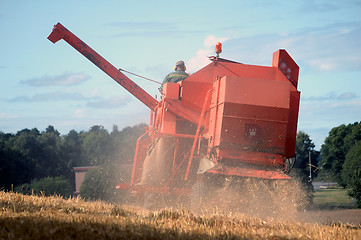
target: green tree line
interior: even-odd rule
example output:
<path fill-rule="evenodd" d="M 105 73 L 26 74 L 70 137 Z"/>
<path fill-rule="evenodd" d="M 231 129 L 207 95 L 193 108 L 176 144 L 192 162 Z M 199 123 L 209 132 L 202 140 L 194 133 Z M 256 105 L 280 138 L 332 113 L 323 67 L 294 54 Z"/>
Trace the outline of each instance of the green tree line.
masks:
<path fill-rule="evenodd" d="M 306 132 L 299 131 L 296 138 L 296 156 L 297 160 L 294 168 L 290 174 L 300 179 L 309 190 L 312 186 L 310 182 L 315 177 L 319 175 L 319 179 L 322 179 L 326 181 L 336 181 L 339 185 L 349 189 L 348 195 L 356 200 L 357 206 L 361 208 L 361 122 L 357 122 L 347 125 L 343 124 L 337 127 L 332 128 L 321 147 L 321 152 L 314 150 L 315 146 L 309 136 Z"/>
<path fill-rule="evenodd" d="M 24 129 L 14 134 L 10 133 L 5 133 L 0 131 L 0 188 L 4 190 L 9 190 L 16 189 L 24 193 L 45 191 L 43 189 L 48 189 L 47 195 L 56 193 L 63 195 L 71 195 L 75 188 L 75 181 L 73 167 L 84 166 L 100 166 L 108 163 L 121 164 L 131 163 L 134 155 L 136 141 L 139 136 L 144 133 L 145 123 L 131 127 L 127 127 L 121 130 L 115 125 L 110 133 L 104 127 L 96 125 L 92 127 L 87 131 L 79 131 L 71 130 L 68 134 L 62 135 L 52 126 L 48 126 L 45 130 L 40 132 L 37 128 L 29 129 Z"/>
<path fill-rule="evenodd" d="M 356 199 L 358 207 L 361 207 L 361 122 L 357 122 L 347 125 L 343 124 L 332 129 L 321 148 L 321 157 L 320 166 L 322 175 L 339 183 L 340 185 L 349 189 L 349 195 Z"/>

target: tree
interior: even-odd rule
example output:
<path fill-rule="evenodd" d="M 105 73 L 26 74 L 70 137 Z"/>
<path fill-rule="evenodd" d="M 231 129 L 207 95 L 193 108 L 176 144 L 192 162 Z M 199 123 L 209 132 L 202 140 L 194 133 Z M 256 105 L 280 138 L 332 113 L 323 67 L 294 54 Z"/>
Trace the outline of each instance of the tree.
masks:
<path fill-rule="evenodd" d="M 61 175 L 62 171 L 64 171 L 63 163 L 61 160 L 59 155 L 60 151 L 59 145 L 61 140 L 59 132 L 55 130 L 53 126 L 48 126 L 47 130 L 40 133 L 35 127 L 31 130 L 27 129 L 23 129 L 16 134 L 13 140 L 13 146 L 22 153 L 25 157 L 31 161 L 34 166 L 33 172 L 31 174 L 33 178 L 40 178 L 48 176 L 56 176 Z"/>
<path fill-rule="evenodd" d="M 358 141 L 361 141 L 361 122 L 359 123 L 355 122 L 355 123 L 351 125 L 351 129 L 350 133 L 346 136 L 344 141 L 345 143 L 346 149 L 349 149 Z M 347 147 L 348 145 L 348 148 Z"/>
<path fill-rule="evenodd" d="M 74 189 L 75 187 L 75 183 L 74 174 L 71 170 L 74 168 L 72 167 L 81 166 L 85 166 L 84 162 L 82 158 L 82 140 L 80 134 L 74 130 L 71 130 L 67 135 L 63 136 L 60 146 L 60 155 L 62 160 L 66 166 L 67 170 L 62 174 L 68 179 L 69 179 L 73 187 Z"/>
<path fill-rule="evenodd" d="M 312 170 L 316 170 L 318 165 L 317 160 L 319 155 L 318 151 L 314 150 L 315 145 L 310 138 L 309 135 L 302 131 L 298 131 L 296 138 L 296 147 L 295 151 L 296 157 L 296 162 L 294 167 L 292 171 L 290 172 L 290 176 L 299 180 L 303 186 L 307 193 L 308 201 L 311 202 L 312 200 L 312 193 L 313 187 L 311 181 L 309 172 L 310 168 L 309 163 L 309 155 L 311 152 L 311 164 Z M 313 177 L 316 175 L 314 174 L 311 176 Z"/>
<path fill-rule="evenodd" d="M 64 197 L 69 197 L 73 194 L 73 189 L 69 181 L 62 176 L 57 176 L 59 177 L 47 177 L 40 179 L 36 179 L 32 180 L 30 184 L 24 184 L 16 188 L 16 191 L 25 194 L 43 194 L 46 196 L 54 195 L 54 194 L 63 196 Z"/>
<path fill-rule="evenodd" d="M 360 140 L 361 136 L 361 123 L 356 122 L 353 124 L 348 124 L 347 126 L 343 124 L 339 126 L 332 129 L 329 134 L 324 143 L 321 147 L 321 160 L 320 164 L 322 167 L 323 171 L 331 175 L 331 177 L 341 185 L 346 187 L 346 183 L 344 183 L 341 176 L 341 172 L 345 159 L 347 153 L 356 141 Z"/>
<path fill-rule="evenodd" d="M 144 133 L 145 124 L 140 124 L 132 127 L 127 127 L 120 131 L 115 125 L 110 135 L 114 150 L 108 161 L 101 165 L 96 169 L 91 171 L 86 174 L 84 181 L 80 190 L 80 196 L 87 199 L 96 200 L 98 199 L 108 201 L 119 201 L 119 198 L 123 198 L 125 194 L 119 196 L 120 192 L 115 190 L 116 185 L 122 182 L 129 182 L 132 168 L 132 162 L 134 157 L 136 142 L 140 135 Z"/>
<path fill-rule="evenodd" d="M 317 173 L 315 170 L 317 170 L 318 164 L 317 159 L 319 155 L 318 151 L 314 150 L 315 145 L 314 144 L 310 138 L 309 135 L 302 131 L 297 132 L 296 143 L 296 147 L 295 151 L 296 159 L 295 168 L 298 168 L 300 173 L 305 176 L 304 177 L 304 178 L 310 180 L 309 178 L 310 174 L 309 175 L 310 170 L 309 159 L 311 155 L 311 171 L 315 174 L 312 174 L 312 177 L 315 177 Z"/>
<path fill-rule="evenodd" d="M 102 126 L 95 126 L 91 127 L 90 131 L 82 134 L 83 139 L 82 146 L 82 151 L 83 157 L 85 161 L 85 164 L 95 166 L 103 164 L 109 161 L 114 149 L 110 136 L 107 130 Z"/>
<path fill-rule="evenodd" d="M 18 158 L 20 158 L 20 153 L 22 159 L 17 161 L 25 162 L 22 166 L 20 163 L 17 164 L 19 176 L 21 176 L 22 169 L 26 170 L 28 175 L 28 180 L 37 178 L 41 178 L 49 176 L 54 177 L 68 173 L 70 173 L 70 169 L 68 168 L 66 160 L 62 159 L 60 146 L 62 141 L 60 134 L 53 126 L 48 126 L 45 131 L 40 133 L 36 128 L 30 129 L 24 129 L 16 133 L 18 134 L 8 137 L 6 144 L 7 146 L 7 152 L 12 151 L 14 153 L 19 151 Z M 29 167 L 25 169 L 24 164 Z M 15 162 L 14 158 L 12 161 Z"/>
<path fill-rule="evenodd" d="M 60 152 L 60 143 L 61 141 L 59 132 L 55 130 L 53 126 L 48 126 L 45 131 L 44 131 L 38 136 L 37 140 L 40 147 L 38 156 L 37 157 L 37 162 L 40 166 L 42 172 L 38 173 L 37 177 L 56 176 L 63 175 L 67 170 L 65 162 L 61 159 Z"/>
<path fill-rule="evenodd" d="M 116 189 L 116 185 L 122 182 L 129 182 L 131 173 L 132 165 L 120 165 L 116 163 L 107 163 L 97 168 L 92 170 L 87 173 L 80 189 L 80 197 L 91 200 L 101 200 L 111 202 L 120 200 Z"/>
<path fill-rule="evenodd" d="M 5 188 L 3 189 L 9 190 L 13 187 L 26 182 L 30 180 L 30 174 L 32 171 L 33 166 L 31 165 L 31 161 L 18 150 L 12 147 L 9 142 L 14 136 L 10 134 L 4 134 L 0 132 L 0 188 Z"/>
<path fill-rule="evenodd" d="M 38 157 L 40 152 L 40 146 L 37 140 L 37 139 L 40 134 L 40 132 L 35 128 L 31 129 L 33 130 L 25 129 L 18 131 L 11 141 L 14 148 L 15 149 L 21 152 L 31 163 L 34 166 L 32 170 L 29 174 L 30 174 L 31 178 L 35 178 L 39 174 L 37 173 L 41 173 L 41 169 L 40 165 L 37 160 Z"/>
<path fill-rule="evenodd" d="M 361 141 L 357 141 L 346 155 L 345 161 L 343 165 L 343 168 L 341 172 L 342 179 L 346 186 L 352 189 L 348 192 L 349 196 L 350 196 L 356 199 L 358 207 L 361 208 Z"/>
<path fill-rule="evenodd" d="M 114 151 L 112 155 L 112 159 L 119 162 L 124 163 L 129 163 L 133 162 L 136 145 L 137 139 L 145 132 L 144 128 L 146 127 L 146 124 L 141 124 L 131 127 L 127 127 L 119 131 L 117 127 L 115 126 L 114 125 L 113 130 L 110 135 L 111 135 L 112 140 L 114 147 Z"/>

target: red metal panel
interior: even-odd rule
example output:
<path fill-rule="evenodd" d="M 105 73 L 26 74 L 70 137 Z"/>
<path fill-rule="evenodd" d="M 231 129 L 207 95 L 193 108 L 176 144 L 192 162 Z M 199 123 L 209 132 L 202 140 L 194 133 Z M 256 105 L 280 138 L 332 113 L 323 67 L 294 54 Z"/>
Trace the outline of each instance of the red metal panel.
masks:
<path fill-rule="evenodd" d="M 297 130 L 298 116 L 299 108 L 300 92 L 296 91 L 291 91 L 290 94 L 291 101 L 290 102 L 290 110 L 288 122 L 287 137 L 285 155 L 286 158 L 291 158 L 295 156 L 296 138 L 297 134 Z"/>
<path fill-rule="evenodd" d="M 213 132 L 212 139 L 213 137 L 213 145 L 211 146 L 219 146 L 221 142 L 221 136 L 223 132 L 222 128 L 223 120 L 223 114 L 222 114 L 224 110 L 224 103 L 220 103 L 222 104 L 218 104 L 216 108 L 213 110 L 216 110 L 217 115 L 215 117 L 215 129 Z M 211 129 L 210 129 L 211 131 L 213 130 Z"/>
<path fill-rule="evenodd" d="M 270 171 L 260 170 L 245 168 L 235 167 L 237 168 L 223 167 L 223 165 L 221 170 L 216 169 L 212 169 L 206 172 L 210 173 L 219 174 L 230 176 L 237 176 L 246 177 L 257 178 L 274 180 L 279 179 L 290 179 L 290 177 L 280 172 L 274 171 Z"/>
<path fill-rule="evenodd" d="M 213 84 L 213 90 L 211 98 L 210 107 L 209 117 L 208 128 L 209 133 L 208 131 L 209 142 L 208 144 L 211 149 L 215 146 L 219 145 L 219 142 L 215 143 L 215 139 L 220 139 L 215 137 L 215 136 L 220 133 L 215 132 L 217 131 L 218 106 L 219 108 L 218 101 L 219 95 L 220 79 L 217 79 Z M 208 152 L 210 151 L 209 149 Z"/>
<path fill-rule="evenodd" d="M 231 102 L 236 103 L 253 105 L 260 106 L 264 106 L 276 108 L 289 108 L 289 98 L 290 84 L 286 82 L 273 81 L 256 78 L 240 77 L 226 76 L 221 79 L 221 85 L 219 101 L 222 102 Z"/>
<path fill-rule="evenodd" d="M 284 161 L 282 155 L 278 153 L 266 152 L 251 150 L 248 147 L 244 146 L 244 149 L 221 148 L 219 148 L 218 153 L 220 158 L 223 158 L 237 160 L 240 162 L 245 163 L 264 165 L 282 166 L 284 165 Z"/>
<path fill-rule="evenodd" d="M 180 91 L 180 87 L 179 83 L 174 83 L 168 82 L 163 85 L 163 95 L 168 99 L 172 99 L 177 100 L 179 99 Z"/>
<path fill-rule="evenodd" d="M 220 131 L 220 138 L 218 142 L 220 147 L 235 148 L 245 147 L 249 148 L 256 149 L 263 151 L 273 152 L 283 154 L 285 146 L 287 130 L 287 123 L 247 119 L 235 118 L 223 117 L 222 122 L 222 131 Z"/>
<path fill-rule="evenodd" d="M 166 110 L 168 109 L 167 102 L 162 101 L 160 105 L 161 107 L 162 114 L 161 123 L 158 125 L 160 126 L 158 130 L 162 133 L 167 134 L 175 134 L 176 132 L 176 116 L 173 112 Z"/>
<path fill-rule="evenodd" d="M 172 113 L 176 116 L 178 116 L 189 121 L 193 123 L 197 123 L 199 118 L 199 113 L 184 107 L 179 100 L 168 99 L 166 98 L 164 99 L 165 107 L 165 111 L 168 111 Z"/>
<path fill-rule="evenodd" d="M 228 148 L 253 148 L 261 151 L 276 152 L 282 154 L 284 153 L 287 129 L 287 122 L 289 117 L 290 91 L 290 83 L 277 81 L 226 76 L 221 79 L 218 93 L 213 93 L 211 117 L 212 126 L 216 127 L 215 134 L 213 134 L 213 146 L 218 146 Z M 217 95 L 219 103 L 215 106 L 215 95 Z M 217 116 L 213 114 L 217 106 Z"/>
<path fill-rule="evenodd" d="M 291 81 L 293 85 L 297 88 L 298 83 L 299 67 L 286 51 L 283 49 L 281 49 L 273 53 L 273 58 L 272 65 L 273 67 L 277 67 L 286 77 L 289 81 Z"/>
<path fill-rule="evenodd" d="M 233 76 L 249 78 L 253 78 L 269 80 L 275 80 L 275 69 L 276 68 L 272 67 L 249 65 L 235 62 L 222 59 L 218 59 L 220 60 L 210 63 L 210 64 L 189 76 L 185 81 L 191 81 L 209 83 L 213 83 L 219 78 L 226 76 Z"/>
<path fill-rule="evenodd" d="M 192 81 L 187 78 L 181 82 L 181 94 L 182 104 L 184 107 L 200 113 L 208 90 L 212 88 L 212 84 L 213 83 Z M 208 105 L 206 110 L 210 109 Z"/>
<path fill-rule="evenodd" d="M 289 112 L 289 108 L 275 108 L 267 106 L 259 106 L 255 105 L 243 104 L 227 102 L 228 103 L 225 103 L 224 113 L 222 113 L 226 116 L 232 117 L 232 116 L 236 117 L 240 117 L 249 119 L 260 120 L 260 121 L 265 120 L 273 121 L 278 122 L 282 122 L 286 123 L 288 118 Z"/>

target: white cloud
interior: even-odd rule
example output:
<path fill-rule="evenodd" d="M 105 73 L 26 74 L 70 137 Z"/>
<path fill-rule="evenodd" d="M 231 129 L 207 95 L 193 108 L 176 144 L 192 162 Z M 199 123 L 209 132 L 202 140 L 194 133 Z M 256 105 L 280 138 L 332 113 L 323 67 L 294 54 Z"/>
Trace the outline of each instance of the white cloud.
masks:
<path fill-rule="evenodd" d="M 115 97 L 107 99 L 104 99 L 97 101 L 88 102 L 87 105 L 88 107 L 95 108 L 105 109 L 110 108 L 118 108 L 125 105 L 131 101 L 131 100 L 130 96 L 122 96 L 118 97 Z"/>
<path fill-rule="evenodd" d="M 14 119 L 20 117 L 17 115 L 13 114 L 9 114 L 1 112 L 0 115 L 0 119 Z"/>
<path fill-rule="evenodd" d="M 187 70 L 191 73 L 193 73 L 210 63 L 208 57 L 214 55 L 215 55 L 214 50 L 215 46 L 217 42 L 221 42 L 222 43 L 228 40 L 227 38 L 216 37 L 212 35 L 210 35 L 205 38 L 204 43 L 204 48 L 198 49 L 196 53 L 196 56 L 193 57 L 187 61 L 189 63 L 186 65 L 190 66 Z"/>
<path fill-rule="evenodd" d="M 74 101 L 89 100 L 97 98 L 98 97 L 87 97 L 82 95 L 82 94 L 74 92 L 49 92 L 51 93 L 46 93 L 36 94 L 32 96 L 20 96 L 12 99 L 8 101 L 11 102 L 28 102 L 26 103 L 33 102 L 38 102 L 59 101 Z"/>
<path fill-rule="evenodd" d="M 302 60 L 309 65 L 312 69 L 320 71 L 357 71 L 361 70 L 361 56 L 360 54 L 361 50 L 360 45 L 358 40 L 361 35 L 361 28 L 345 30 L 343 25 L 336 25 L 325 26 L 324 30 L 316 29 L 303 32 L 295 33 L 298 40 L 291 46 Z"/>
<path fill-rule="evenodd" d="M 51 76 L 47 75 L 45 75 L 41 77 L 33 78 L 21 81 L 21 83 L 36 87 L 45 86 L 67 86 L 79 84 L 91 78 L 87 75 L 83 73 L 63 73 L 65 74 Z"/>
<path fill-rule="evenodd" d="M 359 97 L 356 93 L 352 92 L 338 93 L 334 91 L 331 91 L 324 95 L 320 96 L 302 97 L 302 101 L 315 101 L 319 102 L 324 101 L 336 101 L 336 103 L 344 104 L 345 103 L 340 103 L 340 101 L 355 99 L 359 98 Z"/>
<path fill-rule="evenodd" d="M 74 117 L 77 118 L 84 118 L 88 117 L 89 114 L 87 110 L 83 109 L 76 109 L 73 114 Z"/>
<path fill-rule="evenodd" d="M 217 42 L 221 42 L 221 43 L 229 39 L 225 38 L 222 38 L 216 37 L 212 35 L 209 36 L 208 35 L 204 41 L 204 46 L 208 48 L 214 48 Z"/>
<path fill-rule="evenodd" d="M 188 71 L 191 73 L 193 73 L 200 69 L 210 63 L 209 62 L 208 56 L 212 55 L 211 54 L 211 50 L 203 49 L 199 49 L 196 54 L 197 55 L 193 57 L 187 61 L 188 63 Z"/>
<path fill-rule="evenodd" d="M 354 23 L 338 23 L 327 25 L 320 27 L 313 27 L 301 29 L 292 32 L 277 34 L 261 34 L 245 37 L 233 38 L 227 41 L 227 57 L 233 60 L 260 65 L 271 63 L 271 58 L 270 54 L 278 49 L 286 49 L 292 57 L 303 69 L 307 68 L 313 71 L 325 72 L 346 71 L 361 71 L 361 46 L 358 41 L 361 37 L 361 28 L 358 23 Z"/>

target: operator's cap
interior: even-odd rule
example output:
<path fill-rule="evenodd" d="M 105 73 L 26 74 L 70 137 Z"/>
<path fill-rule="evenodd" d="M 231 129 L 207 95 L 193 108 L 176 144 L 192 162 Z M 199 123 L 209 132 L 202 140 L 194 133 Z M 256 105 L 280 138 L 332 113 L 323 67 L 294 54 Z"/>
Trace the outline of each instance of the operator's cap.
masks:
<path fill-rule="evenodd" d="M 176 62 L 176 67 L 180 67 L 184 68 L 185 66 L 185 65 L 184 61 L 180 61 L 182 60 Z"/>

